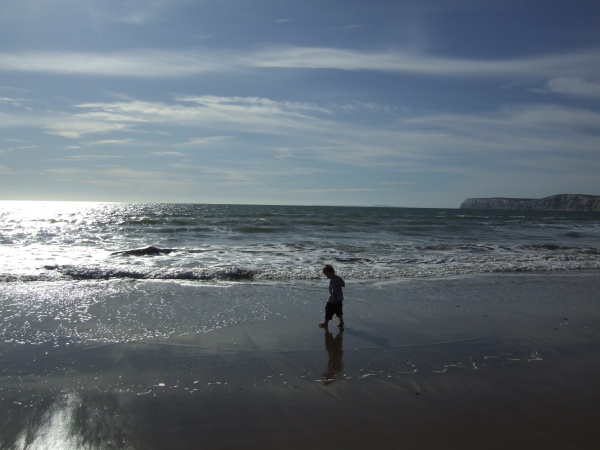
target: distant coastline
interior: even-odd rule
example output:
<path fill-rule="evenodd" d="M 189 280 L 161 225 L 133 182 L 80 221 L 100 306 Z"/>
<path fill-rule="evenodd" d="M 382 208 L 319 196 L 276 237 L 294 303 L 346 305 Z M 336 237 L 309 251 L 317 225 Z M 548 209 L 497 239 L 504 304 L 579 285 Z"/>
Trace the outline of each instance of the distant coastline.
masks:
<path fill-rule="evenodd" d="M 523 210 L 541 210 L 574 211 L 600 211 L 600 196 L 577 194 L 559 194 L 540 199 L 518 198 L 504 198 L 500 197 L 486 198 L 471 198 L 467 199 L 460 205 L 460 209 L 478 209 Z"/>

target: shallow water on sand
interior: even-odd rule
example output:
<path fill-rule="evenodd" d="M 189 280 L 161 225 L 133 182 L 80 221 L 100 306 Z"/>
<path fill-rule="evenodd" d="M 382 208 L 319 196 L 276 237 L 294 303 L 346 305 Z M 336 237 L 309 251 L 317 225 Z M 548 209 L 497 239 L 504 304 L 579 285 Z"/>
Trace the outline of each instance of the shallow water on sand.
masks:
<path fill-rule="evenodd" d="M 396 448 L 398 442 L 412 443 L 411 448 L 441 448 L 443 442 L 466 448 L 481 448 L 483 434 L 498 440 L 496 448 L 517 447 L 527 441 L 530 448 L 586 448 L 596 437 L 587 424 L 596 420 L 600 369 L 595 356 L 600 348 L 600 282 L 594 272 L 567 272 L 559 274 L 511 274 L 347 283 L 345 311 L 348 327 L 341 333 L 333 323 L 328 332 L 317 327 L 326 297 L 326 281 L 208 284 L 155 281 L 95 280 L 66 283 L 62 282 L 15 284 L 1 297 L 3 323 L 1 383 L 2 416 L 10 419 L 0 428 L 1 448 L 168 448 L 196 448 L 201 441 L 209 448 L 250 448 L 258 442 L 265 448 L 321 448 L 342 443 L 346 448 Z M 346 434 L 333 440 L 322 421 L 330 413 L 344 421 Z M 429 428 L 432 420 L 439 424 L 434 431 Z M 542 432 L 531 435 L 531 425 Z"/>

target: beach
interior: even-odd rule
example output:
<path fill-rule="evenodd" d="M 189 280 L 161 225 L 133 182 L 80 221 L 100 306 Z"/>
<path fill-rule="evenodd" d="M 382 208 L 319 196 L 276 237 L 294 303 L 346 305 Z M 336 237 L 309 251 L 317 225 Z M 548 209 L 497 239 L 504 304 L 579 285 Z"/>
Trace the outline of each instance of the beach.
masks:
<path fill-rule="evenodd" d="M 1 448 L 126 448 L 137 449 L 192 448 L 222 449 L 235 448 L 319 448 L 432 449 L 459 448 L 590 449 L 600 444 L 598 428 L 600 392 L 600 282 L 596 271 L 557 272 L 487 274 L 395 280 L 347 280 L 345 307 L 346 328 L 342 333 L 332 320 L 328 331 L 319 328 L 326 296 L 326 280 L 208 284 L 150 280 L 92 280 L 61 285 L 53 282 L 37 290 L 30 285 L 3 285 L 2 301 L 18 303 L 27 297 L 54 289 L 68 298 L 94 298 L 85 313 L 96 319 L 65 328 L 63 337 L 37 342 L 23 329 L 23 340 L 0 343 L 2 356 L 1 391 L 2 405 Z M 85 338 L 86 327 L 95 329 L 94 339 Z M 152 310 L 162 320 L 153 327 Z M 170 316 L 178 322 L 164 327 Z M 29 326 L 39 334 L 44 327 Z M 120 321 L 109 315 L 118 310 Z"/>

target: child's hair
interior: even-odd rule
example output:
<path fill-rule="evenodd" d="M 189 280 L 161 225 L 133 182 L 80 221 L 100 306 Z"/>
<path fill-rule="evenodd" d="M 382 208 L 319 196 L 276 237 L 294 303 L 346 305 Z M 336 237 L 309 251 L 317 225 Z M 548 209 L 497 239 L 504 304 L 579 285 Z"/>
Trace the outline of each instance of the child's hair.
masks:
<path fill-rule="evenodd" d="M 325 264 L 323 268 L 323 273 L 325 274 L 329 273 L 331 274 L 335 274 L 335 270 L 332 265 L 328 264 Z"/>

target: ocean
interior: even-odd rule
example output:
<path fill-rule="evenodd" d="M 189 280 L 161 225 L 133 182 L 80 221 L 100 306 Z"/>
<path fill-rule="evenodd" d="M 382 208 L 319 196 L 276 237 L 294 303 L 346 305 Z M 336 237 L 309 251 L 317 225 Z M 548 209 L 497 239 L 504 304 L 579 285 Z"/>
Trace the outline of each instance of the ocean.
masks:
<path fill-rule="evenodd" d="M 38 281 L 100 280 L 113 278 L 212 281 L 266 281 L 307 280 L 320 278 L 320 267 L 324 262 L 332 263 L 349 278 L 362 280 L 413 277 L 431 277 L 472 273 L 593 269 L 600 269 L 600 212 L 513 211 L 339 207 L 163 204 L 1 202 L 0 209 L 0 281 L 24 283 Z M 153 247 L 154 253 L 126 253 L 131 250 Z"/>
<path fill-rule="evenodd" d="M 482 428 L 503 439 L 508 428 L 519 443 L 529 434 L 526 422 L 514 418 L 531 416 L 546 433 L 538 448 L 578 437 L 572 448 L 585 448 L 596 439 L 586 420 L 597 420 L 595 397 L 581 391 L 596 392 L 599 369 L 592 356 L 600 346 L 599 324 L 600 216 L 599 212 L 515 211 L 357 207 L 38 202 L 0 202 L 0 414 L 8 419 L 0 428 L 0 448 L 196 448 L 199 441 L 209 448 L 248 448 L 260 441 L 264 448 L 325 448 L 339 442 L 319 427 L 321 414 L 341 414 L 348 425 L 345 449 L 371 446 L 373 429 L 381 437 L 378 448 L 398 448 L 393 439 L 412 439 L 415 448 L 435 448 L 437 442 L 453 441 L 460 448 L 480 448 L 481 441 L 470 440 L 474 430 L 452 420 L 475 413 Z M 318 328 L 328 294 L 322 264 L 331 264 L 346 281 L 344 307 L 347 329 L 336 335 Z M 418 431 L 441 411 L 447 425 L 425 439 Z M 566 413 L 572 420 L 563 427 L 545 427 Z M 485 410 L 493 401 L 498 415 L 487 422 Z M 556 395 L 556 406 L 529 406 Z M 374 411 L 386 411 L 383 421 Z M 236 435 L 228 427 L 236 422 Z"/>

